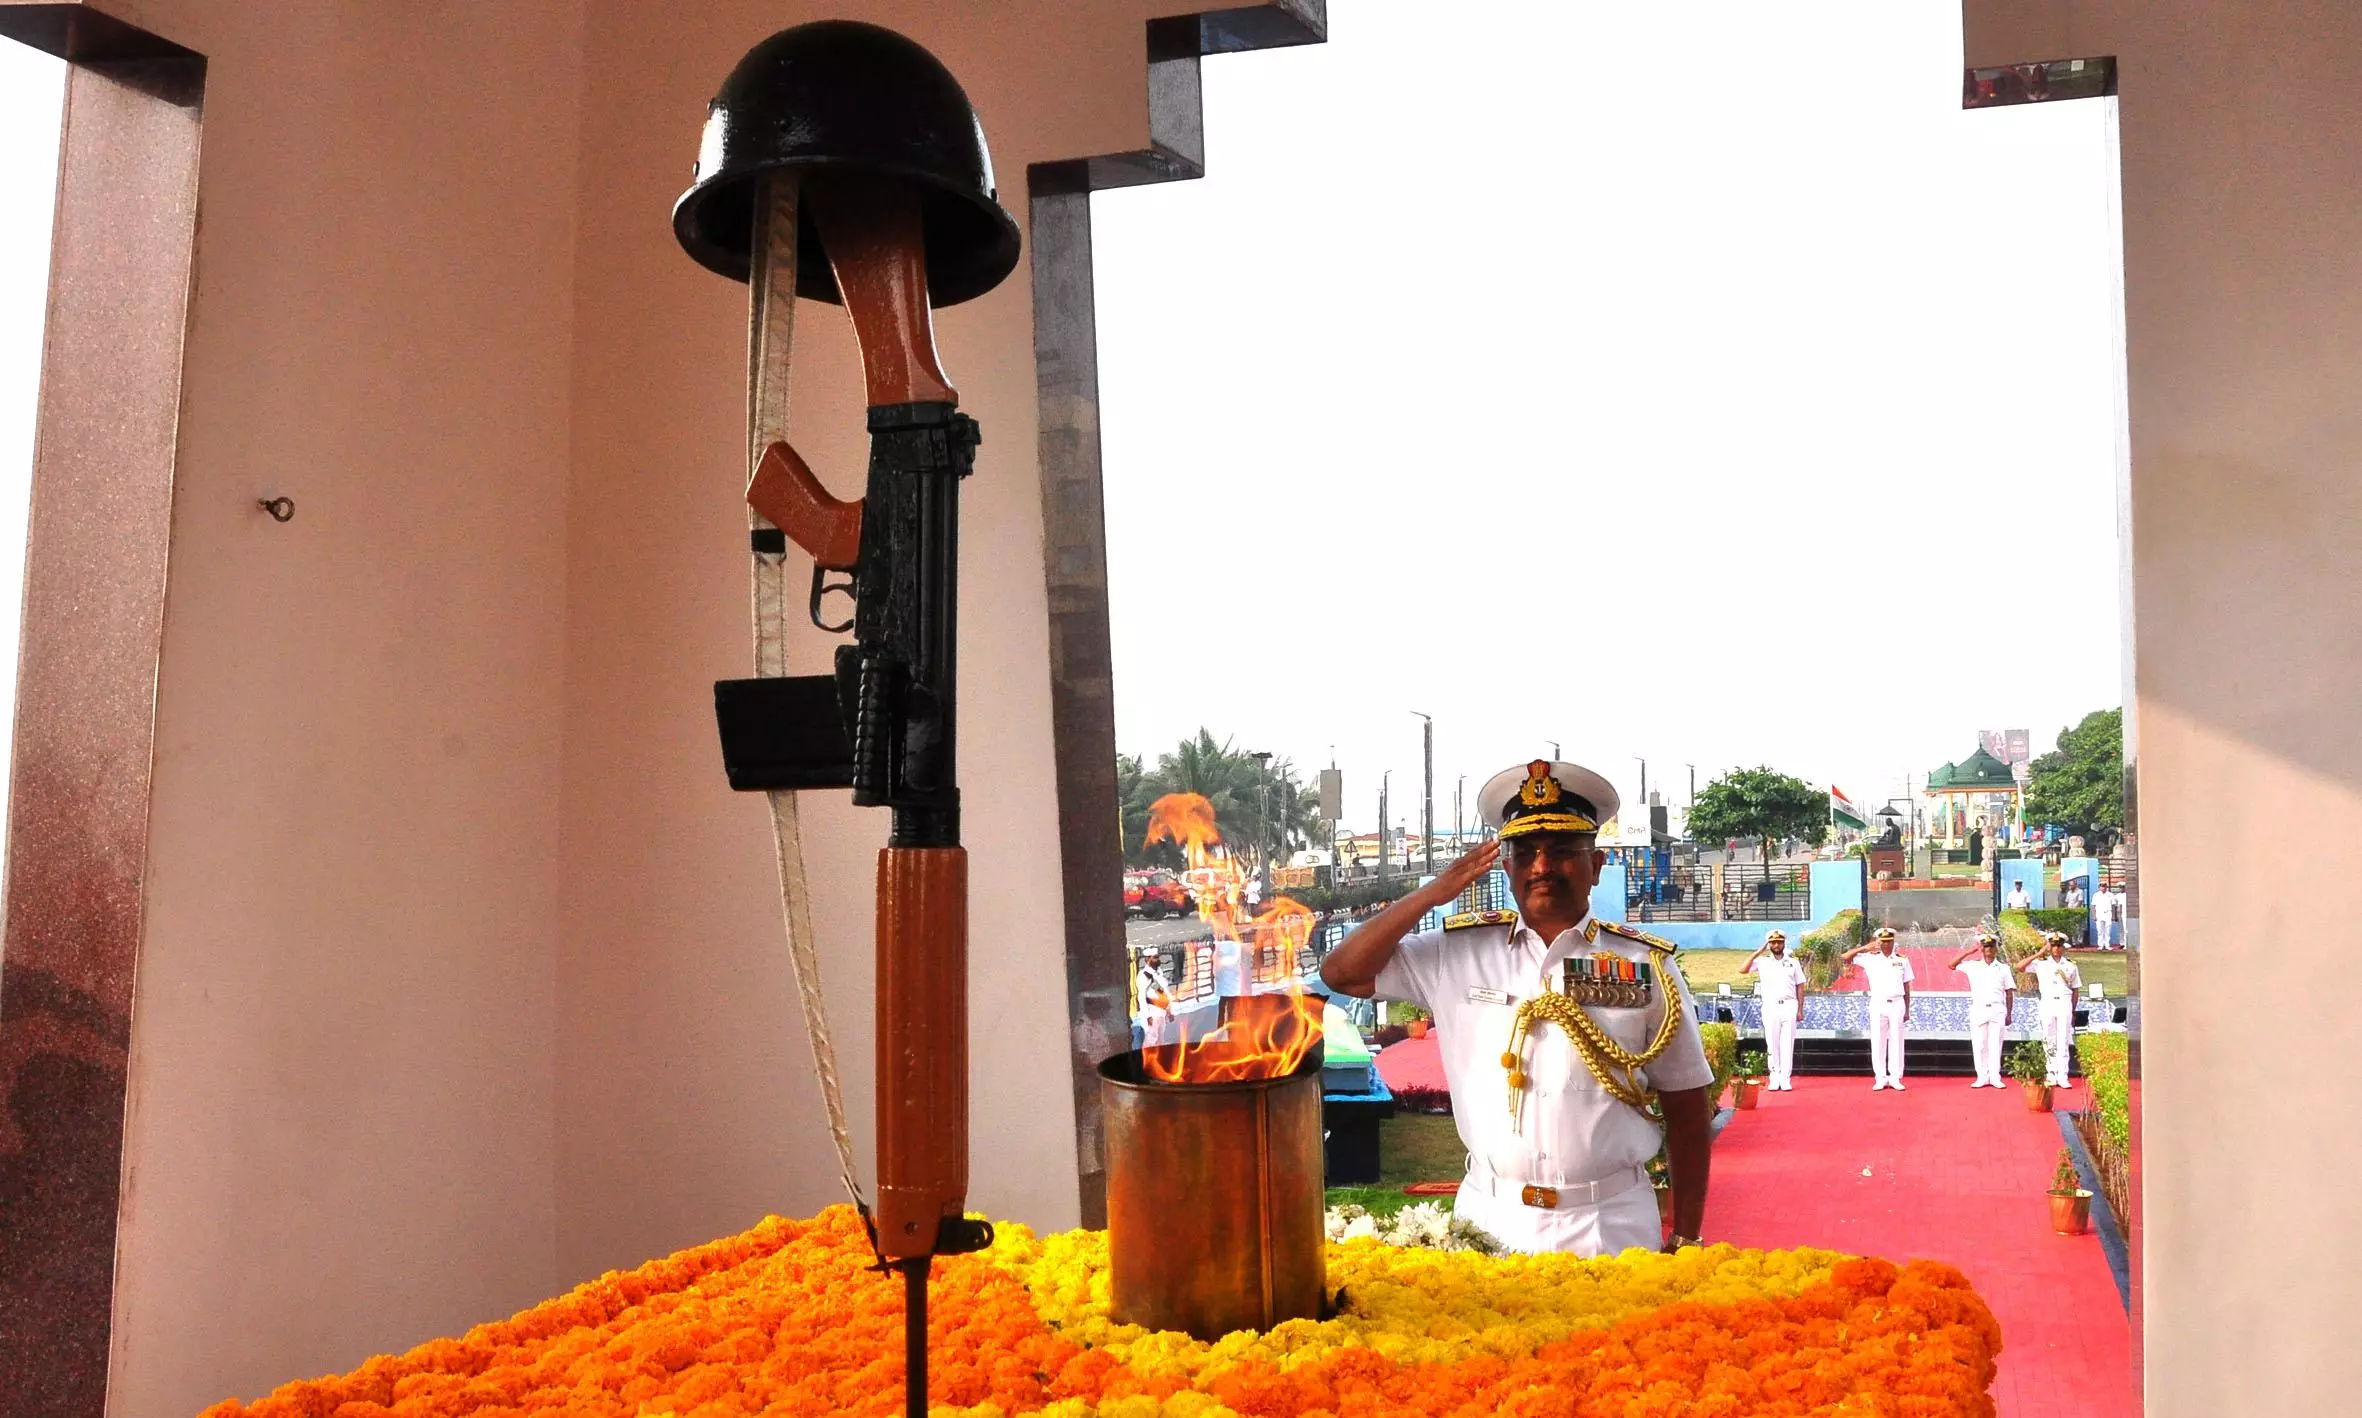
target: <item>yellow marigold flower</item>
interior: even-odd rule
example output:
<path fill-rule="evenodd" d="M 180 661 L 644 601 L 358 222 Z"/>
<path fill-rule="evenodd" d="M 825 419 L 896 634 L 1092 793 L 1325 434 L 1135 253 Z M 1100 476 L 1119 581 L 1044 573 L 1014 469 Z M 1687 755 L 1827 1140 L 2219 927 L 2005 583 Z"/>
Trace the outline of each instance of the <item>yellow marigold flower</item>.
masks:
<path fill-rule="evenodd" d="M 1988 1412 L 1999 1328 L 1956 1270 L 1923 1263 L 1905 1267 L 1818 1251 L 1750 1252 L 1724 1246 L 1596 1259 L 1419 1250 L 1361 1238 L 1328 1248 L 1328 1279 L 1350 1296 L 1344 1314 L 1211 1341 L 1115 1323 L 1109 1313 L 1106 1236 L 1091 1231 L 1043 1235 L 1010 1223 L 982 1255 L 944 1259 L 934 1281 L 936 1418 L 1318 1418 L 1509 1411 L 1542 1394 L 1581 1418 L 1659 1410 L 1738 1415 L 1777 1405 L 1818 1415 L 1903 1412 L 1937 1418 Z M 369 1362 L 349 1376 L 291 1384 L 252 1405 L 218 1404 L 205 1418 L 482 1418 L 536 1410 L 563 1414 L 890 1418 L 901 1410 L 899 1281 L 874 1273 L 860 1224 L 841 1206 L 809 1221 L 769 1220 L 744 1234 L 602 1278 L 512 1319 Z"/>

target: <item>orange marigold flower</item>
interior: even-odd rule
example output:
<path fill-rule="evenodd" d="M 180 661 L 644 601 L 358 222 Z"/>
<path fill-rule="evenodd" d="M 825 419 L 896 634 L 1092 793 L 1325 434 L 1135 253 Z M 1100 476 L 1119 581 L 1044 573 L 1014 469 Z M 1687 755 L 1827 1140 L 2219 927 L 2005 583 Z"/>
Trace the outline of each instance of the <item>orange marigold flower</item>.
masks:
<path fill-rule="evenodd" d="M 1803 1251 L 1764 1253 L 1726 1247 L 1599 1260 L 1416 1252 L 1358 1240 L 1331 1249 L 1330 1274 L 1354 1298 L 1341 1316 L 1208 1343 L 1116 1324 L 1109 1315 L 1105 1235 L 1081 1231 L 1045 1237 L 1008 1225 L 988 1252 L 941 1261 L 930 1297 L 935 1411 L 968 1418 L 1414 1418 L 1508 1413 L 1523 1418 L 1819 1418 L 1990 1418 L 1999 1328 L 1957 1269 Z M 218 1403 L 202 1418 L 501 1418 L 532 1413 L 591 1418 L 797 1418 L 844 1413 L 890 1418 L 902 1411 L 900 1281 L 875 1272 L 858 1217 L 840 1206 L 804 1222 L 773 1217 L 745 1233 L 597 1279 L 509 1319 L 369 1361 L 347 1376 L 293 1383 L 252 1404 Z"/>

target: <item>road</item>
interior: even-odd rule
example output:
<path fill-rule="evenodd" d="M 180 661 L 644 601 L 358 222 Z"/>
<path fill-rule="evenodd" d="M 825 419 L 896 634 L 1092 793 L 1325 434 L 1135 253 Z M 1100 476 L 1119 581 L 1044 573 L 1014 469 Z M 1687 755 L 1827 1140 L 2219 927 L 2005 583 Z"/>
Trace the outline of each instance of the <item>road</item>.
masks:
<path fill-rule="evenodd" d="M 1212 939 L 1211 928 L 1193 914 L 1154 921 L 1136 917 L 1126 920 L 1126 939 L 1128 945 L 1134 946 L 1175 944 L 1193 940 Z"/>

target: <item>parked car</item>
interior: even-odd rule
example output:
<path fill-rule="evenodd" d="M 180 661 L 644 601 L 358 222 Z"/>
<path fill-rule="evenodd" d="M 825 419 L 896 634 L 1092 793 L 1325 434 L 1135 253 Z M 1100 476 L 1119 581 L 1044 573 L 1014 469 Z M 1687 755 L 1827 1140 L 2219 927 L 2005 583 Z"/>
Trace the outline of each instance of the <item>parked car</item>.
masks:
<path fill-rule="evenodd" d="M 1138 915 L 1151 920 L 1187 913 L 1192 905 L 1181 881 L 1174 873 L 1158 870 L 1142 872 L 1127 872 L 1124 877 L 1124 903 L 1127 916 Z"/>

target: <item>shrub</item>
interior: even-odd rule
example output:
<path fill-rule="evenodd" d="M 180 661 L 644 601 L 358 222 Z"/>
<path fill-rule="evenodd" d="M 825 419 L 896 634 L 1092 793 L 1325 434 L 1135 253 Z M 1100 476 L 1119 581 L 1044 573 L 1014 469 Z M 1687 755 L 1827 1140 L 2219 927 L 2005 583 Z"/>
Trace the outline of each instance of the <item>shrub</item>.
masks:
<path fill-rule="evenodd" d="M 2005 910 L 1998 915 L 1997 922 L 2003 953 L 2014 964 L 2021 964 L 2044 948 L 2041 932 L 2029 920 L 2030 912 L 2023 910 Z"/>
<path fill-rule="evenodd" d="M 2039 1041 L 2027 1040 L 2018 1043 L 2009 1050 L 2005 1061 L 2010 1077 L 2023 1083 L 2042 1084 L 2048 1077 L 2045 1048 Z"/>
<path fill-rule="evenodd" d="M 2024 912 L 2029 924 L 2037 931 L 2059 931 L 2068 936 L 2071 945 L 2079 945 L 2088 939 L 2089 908 L 2034 909 Z"/>
<path fill-rule="evenodd" d="M 2120 1152 L 2129 1150 L 2129 1035 L 2105 1033 L 2079 1035 L 2076 1041 L 2093 1105 L 2100 1114 L 2109 1146 Z"/>
<path fill-rule="evenodd" d="M 1801 937 L 1795 944 L 1796 955 L 1806 964 L 1808 990 L 1823 991 L 1829 990 L 1846 968 L 1838 959 L 1839 955 L 1864 941 L 1869 931 L 1865 914 L 1860 909 L 1848 908 L 1823 925 Z"/>
<path fill-rule="evenodd" d="M 2119 1225 L 2128 1224 L 2130 1167 L 2129 1146 L 2129 1037 L 2121 1034 L 2085 1034 L 2076 1039 L 2093 1108 L 2074 1116 L 2073 1122 L 2092 1156 L 2101 1192 L 2119 1219 Z"/>
<path fill-rule="evenodd" d="M 1735 1024 L 1712 1022 L 1699 1025 L 1701 1039 L 1706 1057 L 1712 1071 L 1709 1109 L 1718 1109 L 1721 1105 L 1725 1090 L 1736 1066 L 1737 1032 Z"/>

